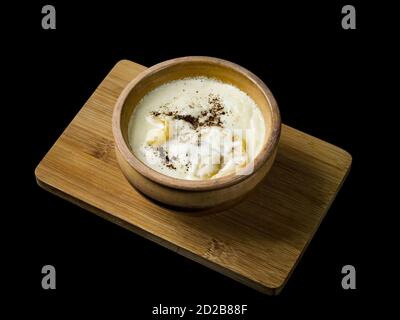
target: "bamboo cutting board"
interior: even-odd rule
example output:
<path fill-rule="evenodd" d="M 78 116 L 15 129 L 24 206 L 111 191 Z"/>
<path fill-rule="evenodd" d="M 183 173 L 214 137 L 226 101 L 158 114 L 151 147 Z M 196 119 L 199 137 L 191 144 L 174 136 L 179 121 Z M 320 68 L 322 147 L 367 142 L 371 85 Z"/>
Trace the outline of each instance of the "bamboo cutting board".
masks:
<path fill-rule="evenodd" d="M 36 168 L 35 173 L 38 184 L 45 189 L 128 229 L 262 292 L 273 295 L 280 292 L 325 215 L 342 184 L 350 168 L 351 156 L 344 150 L 287 126 L 283 125 L 281 139 L 275 163 L 266 179 L 249 198 L 232 209 L 217 214 L 204 216 L 190 216 L 159 206 L 133 189 L 124 178 L 115 159 L 111 123 L 113 107 L 118 96 L 126 84 L 146 67 L 123 59 L 116 64 Z"/>

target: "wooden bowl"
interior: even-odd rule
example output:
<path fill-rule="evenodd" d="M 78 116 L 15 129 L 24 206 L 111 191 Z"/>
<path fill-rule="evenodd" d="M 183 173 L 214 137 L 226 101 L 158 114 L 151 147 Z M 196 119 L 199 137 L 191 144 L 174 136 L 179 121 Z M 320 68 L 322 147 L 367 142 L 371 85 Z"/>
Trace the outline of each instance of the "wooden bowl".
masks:
<path fill-rule="evenodd" d="M 275 158 L 280 135 L 281 123 L 278 106 L 272 94 L 265 84 L 254 74 L 236 64 L 220 59 L 208 57 L 184 57 L 165 61 L 145 70 L 130 82 L 122 92 L 117 100 L 112 119 L 112 126 L 115 143 L 116 156 L 122 171 L 129 182 L 138 190 L 149 197 L 163 204 L 188 211 L 204 210 L 209 211 L 218 211 L 229 207 L 235 204 L 258 185 L 267 174 L 271 167 Z M 133 110 L 142 97 L 155 88 L 169 81 L 196 76 L 204 76 L 217 79 L 235 86 L 248 94 L 257 104 L 261 110 L 266 124 L 265 142 L 261 152 L 256 156 L 252 173 L 248 175 L 241 175 L 233 174 L 210 180 L 189 180 L 179 179 L 161 174 L 148 166 L 137 158 L 131 149 L 128 139 L 128 126 Z"/>

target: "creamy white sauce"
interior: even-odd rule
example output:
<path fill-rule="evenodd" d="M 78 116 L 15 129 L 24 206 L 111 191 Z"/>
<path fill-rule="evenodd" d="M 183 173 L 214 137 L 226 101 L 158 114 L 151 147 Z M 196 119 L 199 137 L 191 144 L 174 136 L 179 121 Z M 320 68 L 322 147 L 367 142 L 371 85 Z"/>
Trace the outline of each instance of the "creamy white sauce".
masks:
<path fill-rule="evenodd" d="M 155 170 L 166 175 L 182 179 L 198 180 L 216 178 L 238 172 L 253 161 L 262 148 L 265 137 L 265 123 L 262 113 L 252 98 L 236 87 L 211 78 L 199 77 L 177 80 L 161 85 L 144 96 L 135 108 L 129 123 L 129 142 L 134 153 L 140 160 Z"/>

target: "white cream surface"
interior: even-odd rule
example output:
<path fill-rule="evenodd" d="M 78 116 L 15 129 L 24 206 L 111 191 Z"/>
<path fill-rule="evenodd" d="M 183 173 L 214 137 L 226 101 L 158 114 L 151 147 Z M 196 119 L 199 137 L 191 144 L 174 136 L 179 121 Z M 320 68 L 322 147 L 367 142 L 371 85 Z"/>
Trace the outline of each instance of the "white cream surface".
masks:
<path fill-rule="evenodd" d="M 151 91 L 141 99 L 135 108 L 129 123 L 129 142 L 134 153 L 141 161 L 158 172 L 177 178 L 193 180 L 212 179 L 239 172 L 248 164 L 253 161 L 262 148 L 265 138 L 265 122 L 261 111 L 252 98 L 235 86 L 214 79 L 201 77 L 174 80 L 158 87 Z"/>

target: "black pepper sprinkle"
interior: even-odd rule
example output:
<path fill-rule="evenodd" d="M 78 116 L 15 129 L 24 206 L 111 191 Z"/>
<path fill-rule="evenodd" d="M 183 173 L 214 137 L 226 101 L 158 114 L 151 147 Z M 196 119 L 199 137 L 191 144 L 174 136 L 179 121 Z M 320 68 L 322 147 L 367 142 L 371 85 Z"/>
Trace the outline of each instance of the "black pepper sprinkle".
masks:
<path fill-rule="evenodd" d="M 224 107 L 219 96 L 211 94 L 208 95 L 208 101 L 209 107 L 207 111 L 205 110 L 201 111 L 200 116 L 195 117 L 191 115 L 182 115 L 175 111 L 162 112 L 154 111 L 150 113 L 154 116 L 158 116 L 161 114 L 173 117 L 173 119 L 185 121 L 192 125 L 195 130 L 199 127 L 203 127 L 204 126 L 209 127 L 214 126 L 223 127 L 223 124 L 220 118 L 221 115 L 225 115 Z M 189 108 L 193 108 L 193 105 L 189 105 Z M 205 119 L 199 120 L 205 117 Z"/>
<path fill-rule="evenodd" d="M 176 168 L 172 163 L 168 163 L 167 165 L 166 163 L 166 167 L 170 168 L 171 169 L 176 170 Z"/>
<path fill-rule="evenodd" d="M 201 111 L 199 116 L 185 115 L 178 114 L 178 111 L 151 111 L 150 113 L 155 117 L 162 115 L 172 117 L 173 119 L 180 120 L 184 121 L 188 123 L 198 132 L 197 141 L 198 146 L 202 145 L 201 144 L 201 132 L 199 132 L 199 127 L 210 127 L 214 126 L 223 127 L 223 123 L 221 120 L 221 115 L 226 115 L 227 113 L 224 109 L 221 99 L 218 95 L 209 94 L 208 99 L 208 109 Z M 158 154 L 162 161 L 165 166 L 171 169 L 176 170 L 176 166 L 172 162 L 178 159 L 174 156 L 170 159 L 168 152 L 163 147 L 159 147 L 154 149 L 154 155 Z M 186 173 L 191 165 L 190 160 L 184 165 Z M 163 105 L 158 108 L 161 110 L 167 109 L 167 105 Z M 189 104 L 189 108 L 194 108 L 193 104 Z M 232 115 L 232 110 L 228 112 Z M 186 152 L 186 158 L 188 155 Z"/>
<path fill-rule="evenodd" d="M 169 159 L 168 151 L 166 151 L 163 147 L 159 147 L 156 149 L 158 152 L 158 154 L 161 159 L 162 160 L 164 165 L 169 168 L 172 169 L 176 170 L 175 164 L 171 163 L 170 157 Z M 175 158 L 177 157 L 173 157 L 171 158 Z"/>
<path fill-rule="evenodd" d="M 196 129 L 199 125 L 198 117 L 195 117 L 191 115 L 183 115 L 175 114 L 173 117 L 174 119 L 181 120 L 185 121 L 189 123 Z"/>

